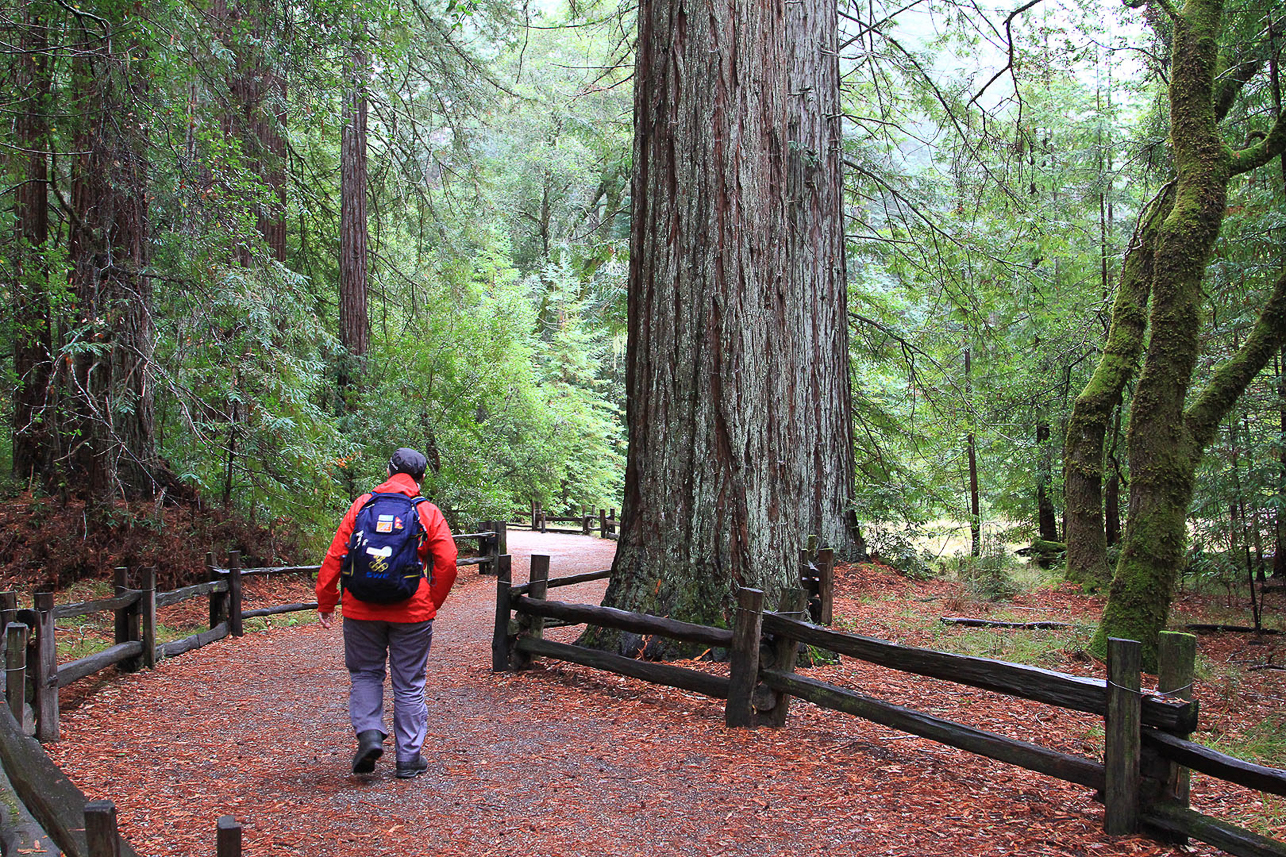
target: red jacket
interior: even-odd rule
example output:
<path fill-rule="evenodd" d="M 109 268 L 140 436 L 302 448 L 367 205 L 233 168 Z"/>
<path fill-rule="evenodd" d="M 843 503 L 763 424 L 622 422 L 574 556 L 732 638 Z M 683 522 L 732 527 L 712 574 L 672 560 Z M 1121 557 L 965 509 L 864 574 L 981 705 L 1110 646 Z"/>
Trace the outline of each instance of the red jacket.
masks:
<path fill-rule="evenodd" d="M 346 618 L 412 623 L 434 619 L 457 577 L 457 550 L 447 523 L 437 507 L 428 501 L 419 504 L 417 508 L 426 538 L 419 551 L 419 556 L 431 573 L 422 580 L 416 594 L 407 601 L 386 605 L 364 602 L 350 595 L 345 596 L 343 611 Z M 343 560 L 346 556 L 357 513 L 372 494 L 367 492 L 355 500 L 345 515 L 326 554 L 316 582 L 318 609 L 319 613 L 332 613 L 340 598 L 338 584 Z M 407 474 L 395 474 L 374 490 L 381 493 L 400 493 L 410 497 L 419 496 L 419 490 L 414 480 Z"/>

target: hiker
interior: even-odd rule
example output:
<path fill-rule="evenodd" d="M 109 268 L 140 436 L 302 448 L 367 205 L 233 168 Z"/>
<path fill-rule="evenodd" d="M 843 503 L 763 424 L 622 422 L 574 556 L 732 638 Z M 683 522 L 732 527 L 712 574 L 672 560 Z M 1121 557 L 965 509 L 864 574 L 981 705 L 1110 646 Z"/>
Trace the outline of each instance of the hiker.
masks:
<path fill-rule="evenodd" d="M 397 448 L 387 465 L 388 480 L 355 500 L 345 514 L 319 572 L 316 587 L 320 625 L 331 629 L 335 607 L 341 596 L 336 584 L 343 583 L 343 630 L 345 663 L 350 675 L 349 716 L 359 744 L 351 766 L 354 774 L 371 773 L 383 752 L 383 689 L 386 661 L 391 675 L 397 778 L 414 778 L 429 767 L 420 751 L 426 734 L 427 710 L 424 694 L 427 658 L 431 643 L 434 618 L 455 581 L 457 552 L 449 527 L 438 507 L 419 496 L 427 459 L 414 449 Z"/>

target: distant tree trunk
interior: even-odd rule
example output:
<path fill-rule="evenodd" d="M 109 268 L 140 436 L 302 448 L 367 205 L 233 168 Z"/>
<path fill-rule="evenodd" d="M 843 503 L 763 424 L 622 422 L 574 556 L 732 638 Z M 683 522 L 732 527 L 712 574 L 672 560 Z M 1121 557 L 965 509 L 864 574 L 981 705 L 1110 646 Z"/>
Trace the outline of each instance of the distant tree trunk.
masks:
<path fill-rule="evenodd" d="M 351 62 L 351 88 L 344 101 L 341 149 L 341 196 L 339 290 L 339 330 L 341 342 L 350 355 L 359 359 L 369 348 L 368 289 L 367 270 L 368 254 L 367 209 L 367 95 L 369 64 L 364 51 L 355 50 Z"/>
<path fill-rule="evenodd" d="M 1055 542 L 1059 540 L 1057 511 L 1053 503 L 1051 487 L 1052 479 L 1052 460 L 1053 454 L 1049 444 L 1052 434 L 1048 420 L 1044 415 L 1038 419 L 1036 430 L 1039 460 L 1037 479 L 1037 503 L 1039 536 L 1041 540 Z"/>
<path fill-rule="evenodd" d="M 818 487 L 841 494 L 852 478 L 845 376 L 848 372 L 842 260 L 830 255 L 843 246 L 839 192 L 836 26 L 834 3 L 720 0 L 695 6 L 686 0 L 643 0 L 639 8 L 635 79 L 635 131 L 626 376 L 629 447 L 620 541 L 604 604 L 709 624 L 725 622 L 736 584 L 765 588 L 772 604 L 783 587 L 798 586 L 798 551 L 810 529 L 838 539 L 852 532 L 847 496 L 814 498 Z M 659 657 L 674 651 L 661 641 L 590 630 L 588 643 Z"/>
<path fill-rule="evenodd" d="M 1228 186 L 1233 177 L 1266 165 L 1286 150 L 1286 125 L 1279 118 L 1267 136 L 1236 152 L 1221 139 L 1215 102 L 1215 82 L 1223 5 L 1221 0 L 1187 0 L 1175 19 L 1169 91 L 1172 147 L 1177 176 L 1174 207 L 1157 232 L 1152 279 L 1151 339 L 1135 393 L 1127 437 L 1130 465 L 1129 511 L 1119 560 L 1100 625 L 1091 644 L 1096 654 L 1105 654 L 1108 637 L 1132 638 L 1144 643 L 1144 669 L 1155 670 L 1158 635 L 1164 629 L 1187 538 L 1186 517 L 1193 490 L 1196 468 L 1220 421 L 1227 415 L 1250 380 L 1270 361 L 1286 339 L 1286 270 L 1280 274 L 1250 336 L 1234 356 L 1216 370 L 1203 391 L 1185 408 L 1199 350 L 1201 284 L 1225 215 Z"/>
<path fill-rule="evenodd" d="M 51 81 L 46 22 L 39 3 L 27 5 L 21 29 L 20 55 L 17 61 L 17 114 L 15 118 L 18 147 L 14 157 L 19 165 L 14 210 L 17 226 L 14 315 L 14 359 L 15 381 L 12 424 L 12 470 L 15 476 L 30 483 L 44 484 L 51 476 L 54 447 L 50 431 L 53 416 L 45 410 L 49 404 L 52 357 L 51 307 L 48 294 L 48 170 L 47 161 Z"/>
<path fill-rule="evenodd" d="M 967 417 L 970 427 L 966 436 L 966 450 L 969 486 L 971 553 L 972 557 L 980 557 L 982 553 L 981 511 L 976 442 L 976 437 L 972 427 L 973 423 L 972 402 L 972 368 L 971 349 L 966 347 L 963 354 L 964 364 L 966 406 L 969 410 Z"/>
<path fill-rule="evenodd" d="M 138 41 L 138 33 L 122 11 L 120 18 L 106 21 L 107 39 L 85 32 L 85 43 L 96 46 L 76 58 L 72 76 L 80 117 L 72 175 L 72 205 L 75 215 L 69 243 L 70 281 L 80 325 L 74 335 L 81 341 L 73 366 L 69 391 L 76 415 L 67 439 L 72 481 L 97 499 L 150 497 L 160 486 L 161 466 L 156 449 L 150 365 L 153 357 L 152 286 L 146 274 L 149 240 L 146 84 L 146 50 Z"/>
<path fill-rule="evenodd" d="M 1283 441 L 1279 446 L 1277 505 L 1275 516 L 1275 527 L 1273 577 L 1286 577 L 1286 345 L 1277 356 L 1277 389 L 1280 433 Z M 1282 32 L 1282 20 L 1275 20 L 1270 17 L 1269 26 L 1270 49 L 1269 56 L 1270 80 L 1274 104 L 1275 115 L 1279 120 L 1283 113 L 1283 99 L 1280 72 L 1280 45 L 1278 40 Z M 1279 158 L 1281 199 L 1286 201 L 1286 151 Z M 1286 269 L 1286 254 L 1283 254 L 1281 265 Z M 1286 247 L 1286 240 L 1280 240 L 1279 246 Z"/>

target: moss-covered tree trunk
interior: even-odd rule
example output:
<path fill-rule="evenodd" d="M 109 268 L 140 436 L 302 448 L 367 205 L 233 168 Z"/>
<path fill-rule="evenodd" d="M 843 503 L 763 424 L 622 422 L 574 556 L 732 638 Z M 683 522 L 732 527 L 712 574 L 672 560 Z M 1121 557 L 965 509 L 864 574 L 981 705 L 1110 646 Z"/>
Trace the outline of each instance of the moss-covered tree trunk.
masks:
<path fill-rule="evenodd" d="M 1249 382 L 1286 339 L 1286 273 L 1279 278 L 1251 336 L 1234 357 L 1221 367 L 1190 407 L 1185 408 L 1199 349 L 1201 283 L 1224 217 L 1228 186 L 1233 176 L 1263 166 L 1286 145 L 1286 130 L 1279 121 L 1265 139 L 1236 153 L 1222 139 L 1217 122 L 1215 78 L 1220 68 L 1218 47 L 1223 9 L 1222 0 L 1188 0 L 1175 17 L 1170 86 L 1171 141 L 1176 172 L 1173 207 L 1157 231 L 1151 281 L 1150 340 L 1133 401 L 1127 439 L 1131 476 L 1128 514 L 1120 557 L 1094 647 L 1104 652 L 1107 637 L 1128 637 L 1144 643 L 1144 665 L 1155 668 L 1158 634 L 1165 628 L 1174 585 L 1186 542 L 1185 518 L 1192 495 L 1196 467 L 1217 426 Z"/>
<path fill-rule="evenodd" d="M 1107 559 L 1102 489 L 1104 462 L 1104 442 L 1114 409 L 1120 405 L 1124 389 L 1136 370 L 1144 341 L 1156 235 L 1173 204 L 1173 187 L 1172 183 L 1147 207 L 1128 249 L 1115 299 L 1105 348 L 1090 380 L 1074 402 L 1065 443 L 1064 460 L 1067 578 L 1094 590 L 1105 588 L 1113 575 Z"/>
<path fill-rule="evenodd" d="M 635 89 L 635 132 L 626 375 L 629 445 L 620 541 L 605 605 L 711 624 L 724 623 L 735 584 L 763 587 L 772 604 L 782 587 L 798 584 L 797 552 L 810 530 L 851 545 L 856 536 L 847 510 L 852 480 L 839 145 L 835 6 L 824 2 L 644 0 L 639 7 Z M 591 633 L 588 641 L 618 650 L 662 657 L 672 651 L 659 640 Z"/>

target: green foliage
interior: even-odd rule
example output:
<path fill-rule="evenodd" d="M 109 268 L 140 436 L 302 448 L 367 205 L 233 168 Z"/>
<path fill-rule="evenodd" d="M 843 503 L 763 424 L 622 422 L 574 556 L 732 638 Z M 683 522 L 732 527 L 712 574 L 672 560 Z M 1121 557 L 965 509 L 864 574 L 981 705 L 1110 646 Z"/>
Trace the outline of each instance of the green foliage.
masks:
<path fill-rule="evenodd" d="M 999 540 L 992 537 L 984 537 L 982 555 L 975 557 L 960 556 L 957 572 L 958 578 L 971 598 L 991 602 L 1006 601 L 1011 599 L 1021 591 L 1021 585 L 1014 579 L 1013 572 L 1018 564 Z"/>

